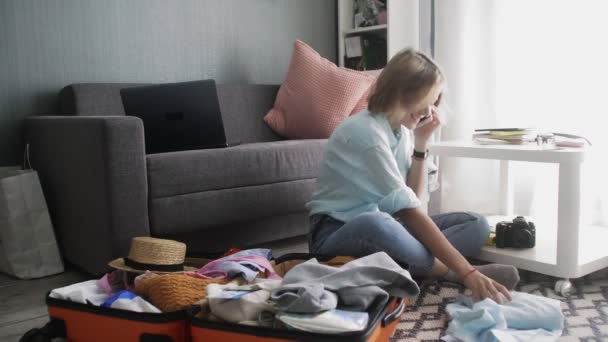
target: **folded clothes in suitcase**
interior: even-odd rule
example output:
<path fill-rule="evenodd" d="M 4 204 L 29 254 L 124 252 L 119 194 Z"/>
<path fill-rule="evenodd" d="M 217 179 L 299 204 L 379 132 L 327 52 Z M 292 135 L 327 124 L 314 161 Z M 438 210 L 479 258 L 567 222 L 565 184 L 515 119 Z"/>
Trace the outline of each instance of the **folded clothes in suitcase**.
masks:
<path fill-rule="evenodd" d="M 216 342 L 247 341 L 281 342 L 292 341 L 338 342 L 343 341 L 387 341 L 394 332 L 408 302 L 407 298 L 397 298 L 391 297 L 388 302 L 376 301 L 370 305 L 368 326 L 363 331 L 335 334 L 327 334 L 315 333 L 298 330 L 288 330 L 204 320 L 197 318 L 199 307 L 188 311 L 191 342 L 201 342 L 212 341 Z M 320 263 L 342 262 L 338 258 L 302 253 L 283 255 L 274 261 L 278 273 L 286 272 L 292 267 L 311 258 L 316 258 Z"/>

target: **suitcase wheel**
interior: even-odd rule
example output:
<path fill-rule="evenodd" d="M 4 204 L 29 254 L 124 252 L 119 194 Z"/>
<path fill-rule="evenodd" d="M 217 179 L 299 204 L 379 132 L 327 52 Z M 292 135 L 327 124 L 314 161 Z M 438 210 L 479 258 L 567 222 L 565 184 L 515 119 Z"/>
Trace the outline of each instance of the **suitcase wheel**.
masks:
<path fill-rule="evenodd" d="M 62 337 L 66 337 L 66 333 L 65 322 L 60 319 L 52 318 L 44 327 L 40 328 L 34 328 L 25 333 L 18 342 L 51 342 L 52 338 Z"/>

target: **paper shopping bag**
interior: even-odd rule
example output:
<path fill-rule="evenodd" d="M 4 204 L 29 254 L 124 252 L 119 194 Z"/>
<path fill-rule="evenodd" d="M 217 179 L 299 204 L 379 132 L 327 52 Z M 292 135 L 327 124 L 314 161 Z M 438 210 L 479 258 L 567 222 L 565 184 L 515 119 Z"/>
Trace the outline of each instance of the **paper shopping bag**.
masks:
<path fill-rule="evenodd" d="M 0 170 L 0 271 L 22 279 L 36 278 L 63 272 L 64 268 L 62 263 L 49 214 L 38 176 L 37 172 L 33 170 L 24 170 L 4 168 Z"/>

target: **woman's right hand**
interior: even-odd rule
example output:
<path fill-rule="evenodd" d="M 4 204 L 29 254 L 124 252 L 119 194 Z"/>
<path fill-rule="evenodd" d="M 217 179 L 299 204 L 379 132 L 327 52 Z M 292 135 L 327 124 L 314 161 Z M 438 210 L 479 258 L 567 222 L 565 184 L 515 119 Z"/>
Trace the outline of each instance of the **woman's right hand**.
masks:
<path fill-rule="evenodd" d="M 484 299 L 489 298 L 493 300 L 497 303 L 502 304 L 503 301 L 500 295 L 501 293 L 509 302 L 512 298 L 508 290 L 502 285 L 490 278 L 484 275 L 478 271 L 474 271 L 464 277 L 462 281 L 465 286 L 472 291 L 472 296 L 474 303 Z"/>

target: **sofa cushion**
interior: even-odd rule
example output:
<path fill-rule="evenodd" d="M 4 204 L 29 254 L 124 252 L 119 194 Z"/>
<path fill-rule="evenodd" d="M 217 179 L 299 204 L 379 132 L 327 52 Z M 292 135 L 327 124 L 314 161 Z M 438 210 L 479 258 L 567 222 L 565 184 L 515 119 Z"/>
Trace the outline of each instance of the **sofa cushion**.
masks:
<path fill-rule="evenodd" d="M 174 152 L 148 155 L 147 160 L 149 187 L 150 198 L 157 198 L 208 191 L 305 179 L 312 179 L 317 177 L 326 142 L 326 140 L 292 140 L 286 141 L 246 144 L 225 148 Z"/>
<path fill-rule="evenodd" d="M 374 77 L 374 83 L 370 86 L 359 100 L 353 109 L 350 114 L 351 116 L 360 112 L 368 107 L 369 97 L 370 96 L 372 91 L 375 84 L 375 82 L 382 71 L 382 69 L 378 69 L 380 70 L 372 70 L 364 71 L 364 73 L 371 75 Z"/>
<path fill-rule="evenodd" d="M 250 186 L 235 187 L 228 189 L 203 191 L 159 198 L 150 199 L 150 231 L 155 236 L 167 236 L 177 234 L 193 233 L 209 229 L 215 230 L 218 226 L 243 224 L 243 229 L 255 229 L 254 225 L 249 225 L 250 222 L 270 217 L 307 212 L 305 205 L 311 198 L 315 185 L 315 179 L 305 179 Z M 263 231 L 257 231 L 261 235 L 265 235 L 265 240 L 274 240 Z M 281 238 L 278 234 L 275 238 Z"/>
<path fill-rule="evenodd" d="M 297 40 L 294 45 L 294 49 L 288 72 L 285 80 L 279 89 L 274 106 L 263 119 L 276 132 L 282 136 L 295 139 L 328 138 L 337 126 L 350 115 L 356 105 L 375 80 L 373 75 L 337 66 L 333 63 L 319 55 L 316 51 L 302 41 Z"/>
<path fill-rule="evenodd" d="M 120 94 L 120 89 L 137 86 L 145 85 L 147 84 L 127 83 L 79 83 L 69 85 L 63 88 L 59 93 L 60 111 L 60 115 L 97 116 L 106 116 L 125 115 L 125 113 Z"/>
<path fill-rule="evenodd" d="M 227 138 L 229 142 L 239 142 L 243 143 L 264 142 L 282 140 L 263 120 L 263 116 L 272 106 L 276 97 L 279 87 L 278 85 L 224 84 L 217 84 L 218 94 L 221 111 Z"/>
<path fill-rule="evenodd" d="M 193 255 L 198 254 L 207 254 L 215 252 L 223 252 L 233 247 L 246 248 L 259 247 L 272 248 L 277 244 L 268 242 L 301 236 L 302 237 L 307 235 L 309 231 L 309 217 L 308 212 L 300 212 L 281 215 L 277 215 L 254 220 L 249 220 L 245 224 L 241 222 L 219 225 L 211 229 L 199 229 L 195 231 L 183 233 L 171 233 L 164 235 L 156 235 L 156 236 L 184 242 L 188 245 L 188 253 Z M 297 239 L 306 245 L 306 237 Z"/>
<path fill-rule="evenodd" d="M 279 86 L 275 85 L 243 84 L 217 84 L 218 97 L 227 138 L 229 142 L 241 142 L 245 143 L 273 141 L 282 140 L 264 123 L 263 117 L 273 105 Z M 60 114 L 84 116 L 97 115 L 105 116 L 116 115 L 125 115 L 124 109 L 120 95 L 120 89 L 130 87 L 139 86 L 147 84 L 123 83 L 84 83 L 70 85 L 63 88 L 60 93 Z"/>

